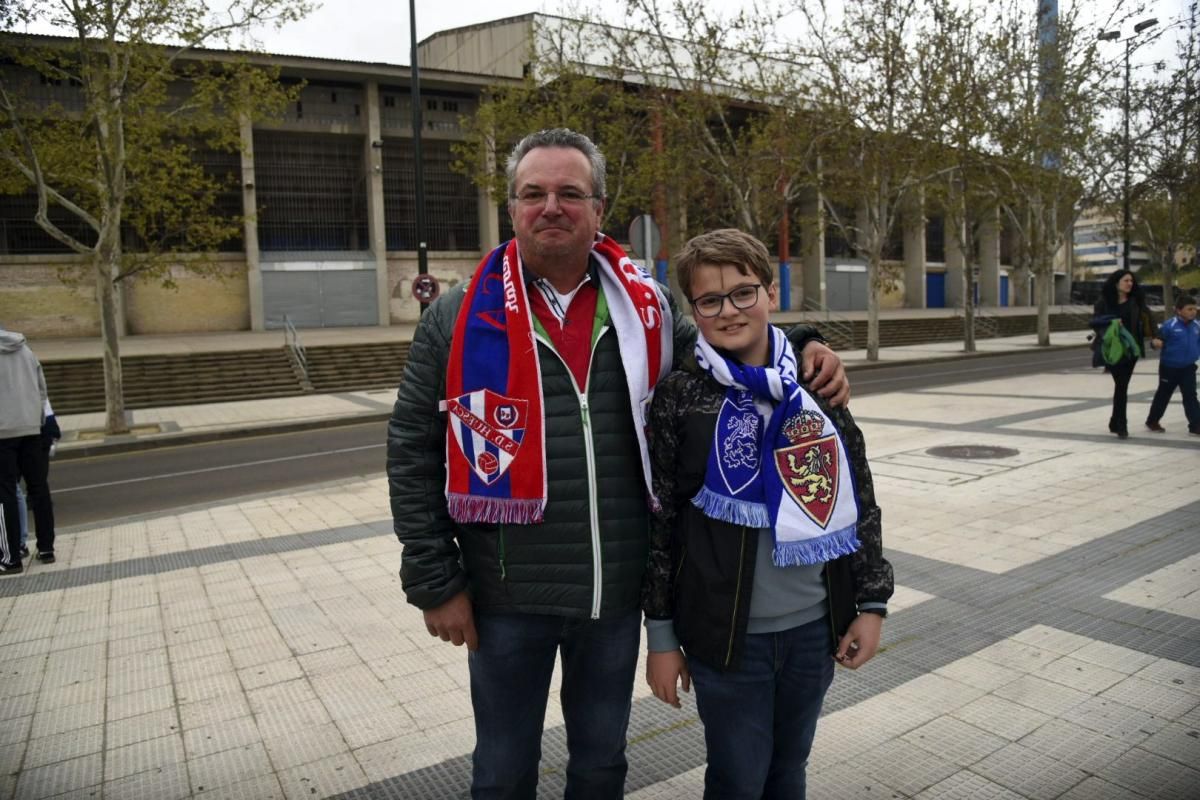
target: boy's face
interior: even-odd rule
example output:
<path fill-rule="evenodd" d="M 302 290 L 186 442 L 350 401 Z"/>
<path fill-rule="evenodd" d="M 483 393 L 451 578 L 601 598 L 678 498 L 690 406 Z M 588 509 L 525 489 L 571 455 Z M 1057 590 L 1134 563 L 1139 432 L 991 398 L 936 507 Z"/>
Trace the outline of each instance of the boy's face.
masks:
<path fill-rule="evenodd" d="M 764 287 L 759 278 L 751 272 L 743 275 L 735 266 L 702 264 L 692 272 L 690 298 L 694 307 L 696 324 L 709 344 L 727 351 L 745 365 L 765 366 L 770 354 L 770 341 L 768 335 L 769 312 L 777 308 L 776 284 Z M 746 307 L 738 308 L 731 297 L 725 297 L 716 316 L 707 317 L 702 314 L 705 305 L 713 303 L 720 297 L 738 291 L 738 304 Z M 753 303 L 749 303 L 748 291 L 752 289 L 756 292 Z M 695 309 L 697 302 L 702 308 Z"/>
<path fill-rule="evenodd" d="M 1190 323 L 1197 318 L 1197 304 L 1189 304 L 1177 309 L 1177 314 L 1185 321 Z"/>

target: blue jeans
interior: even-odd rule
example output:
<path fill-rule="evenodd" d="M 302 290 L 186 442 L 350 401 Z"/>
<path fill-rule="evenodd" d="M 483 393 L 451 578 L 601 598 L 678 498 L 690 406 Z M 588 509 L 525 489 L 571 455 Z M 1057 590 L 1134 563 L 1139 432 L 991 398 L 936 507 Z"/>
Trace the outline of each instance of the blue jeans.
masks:
<path fill-rule="evenodd" d="M 625 751 L 633 684 L 640 644 L 640 612 L 634 611 L 617 617 L 594 620 L 542 615 L 477 613 L 476 622 L 480 648 L 468 655 L 476 732 L 471 795 L 476 800 L 533 800 L 536 795 L 544 718 L 554 663 L 559 651 L 562 659 L 561 703 L 566 727 L 568 751 L 565 797 L 569 800 L 620 800 L 627 770 Z"/>
<path fill-rule="evenodd" d="M 828 616 L 779 633 L 747 635 L 739 670 L 722 673 L 693 658 L 689 662 L 699 713 L 704 725 L 708 762 L 705 777 L 704 800 L 804 800 L 806 789 L 806 767 L 824 697 L 833 680 L 832 635 Z"/>

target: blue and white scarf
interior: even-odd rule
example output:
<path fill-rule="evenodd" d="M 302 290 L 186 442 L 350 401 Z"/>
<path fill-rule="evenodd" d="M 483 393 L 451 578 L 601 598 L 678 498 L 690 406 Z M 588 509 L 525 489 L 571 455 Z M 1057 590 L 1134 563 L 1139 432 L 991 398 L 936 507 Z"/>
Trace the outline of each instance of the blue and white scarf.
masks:
<path fill-rule="evenodd" d="M 703 488 L 692 501 L 706 516 L 739 525 L 773 529 L 775 541 L 773 563 L 779 567 L 818 564 L 856 551 L 860 545 L 855 532 L 859 515 L 853 472 L 841 434 L 797 380 L 797 363 L 790 343 L 782 330 L 770 325 L 771 347 L 768 367 L 747 366 L 724 356 L 698 335 L 695 354 L 700 366 L 727 390 L 716 425 Z"/>

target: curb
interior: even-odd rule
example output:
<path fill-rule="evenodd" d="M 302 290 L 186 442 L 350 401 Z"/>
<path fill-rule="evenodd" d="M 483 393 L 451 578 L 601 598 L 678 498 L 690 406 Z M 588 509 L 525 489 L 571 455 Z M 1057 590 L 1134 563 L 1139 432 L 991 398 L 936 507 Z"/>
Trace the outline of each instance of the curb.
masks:
<path fill-rule="evenodd" d="M 342 417 L 330 417 L 294 422 L 267 423 L 220 430 L 155 434 L 148 438 L 128 437 L 59 449 L 53 461 L 60 462 L 99 456 L 132 453 L 165 447 L 208 443 L 259 436 L 283 434 L 319 429 L 350 426 L 374 422 L 387 422 L 391 412 L 366 412 L 362 414 Z M 892 367 L 904 367 L 919 364 L 953 362 L 1007 356 L 1030 351 L 1009 350 L 968 353 L 956 353 L 937 358 L 919 358 L 874 362 L 860 361 L 848 363 L 845 368 L 848 373 L 863 372 Z M 1040 346 L 1035 352 L 1045 352 L 1055 350 L 1084 349 L 1088 345 L 1080 344 Z"/>

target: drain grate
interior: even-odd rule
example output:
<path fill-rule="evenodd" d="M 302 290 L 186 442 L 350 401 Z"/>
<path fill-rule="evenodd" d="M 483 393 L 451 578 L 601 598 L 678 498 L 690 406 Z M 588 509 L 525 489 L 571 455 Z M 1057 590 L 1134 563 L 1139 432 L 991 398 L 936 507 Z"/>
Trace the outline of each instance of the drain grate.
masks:
<path fill-rule="evenodd" d="M 967 460 L 1012 458 L 1020 454 L 1019 450 L 1005 447 L 976 445 L 953 445 L 933 447 L 925 450 L 926 455 L 944 458 Z"/>

